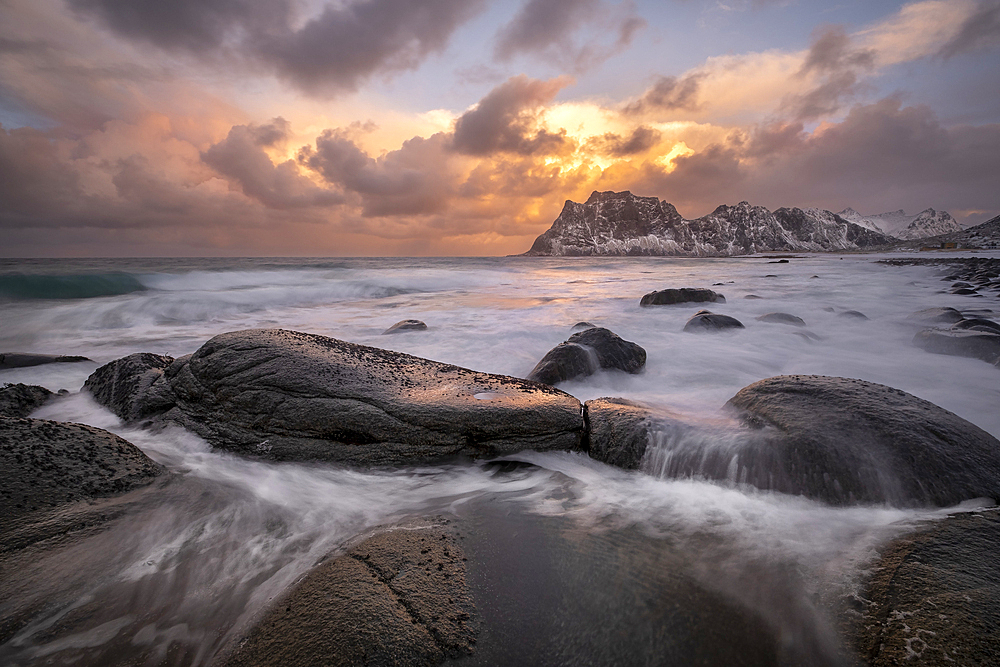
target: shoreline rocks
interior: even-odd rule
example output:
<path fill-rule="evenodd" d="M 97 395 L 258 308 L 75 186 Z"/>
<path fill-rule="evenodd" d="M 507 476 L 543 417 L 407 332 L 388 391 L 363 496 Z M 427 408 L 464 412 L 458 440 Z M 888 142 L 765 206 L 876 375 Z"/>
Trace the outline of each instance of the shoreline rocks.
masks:
<path fill-rule="evenodd" d="M 702 332 L 716 332 L 731 329 L 742 329 L 746 327 L 738 320 L 730 316 L 719 314 L 706 310 L 701 310 L 691 317 L 684 326 L 683 331 L 699 333 Z"/>
<path fill-rule="evenodd" d="M 414 319 L 407 319 L 396 323 L 381 333 L 384 335 L 388 335 L 410 331 L 420 331 L 427 330 L 427 325 L 422 321 Z"/>
<path fill-rule="evenodd" d="M 605 328 L 591 326 L 570 336 L 567 341 L 558 345 L 547 353 L 528 375 L 526 379 L 550 385 L 576 378 L 589 376 L 601 369 L 616 369 L 632 374 L 640 373 L 645 366 L 646 352 L 642 347 L 632 341 L 627 341 Z"/>
<path fill-rule="evenodd" d="M 543 384 L 505 376 L 481 373 L 396 352 L 349 343 L 322 336 L 282 330 L 249 330 L 216 335 L 192 355 L 175 359 L 165 369 L 166 358 L 129 356 L 96 370 L 86 384 L 97 400 L 128 420 L 151 418 L 157 423 L 175 422 L 224 449 L 275 460 L 322 460 L 361 465 L 380 465 L 419 462 L 460 455 L 473 456 L 503 455 L 525 449 L 579 449 L 583 434 L 582 405 L 572 396 Z M 139 393 L 128 397 L 131 386 Z"/>
<path fill-rule="evenodd" d="M 43 387 L 18 383 L 0 387 L 0 416 L 15 417 L 26 417 L 32 412 L 42 406 L 56 394 Z"/>
<path fill-rule="evenodd" d="M 726 299 L 723 295 L 706 288 L 682 288 L 678 289 L 670 288 L 662 290 L 651 292 L 643 296 L 640 301 L 640 306 L 670 305 L 684 303 L 693 303 L 716 302 L 725 303 Z"/>
<path fill-rule="evenodd" d="M 27 353 L 2 353 L 0 356 L 0 370 L 28 367 L 56 363 L 65 363 L 92 362 L 92 360 L 84 356 L 70 355 L 58 355 Z"/>

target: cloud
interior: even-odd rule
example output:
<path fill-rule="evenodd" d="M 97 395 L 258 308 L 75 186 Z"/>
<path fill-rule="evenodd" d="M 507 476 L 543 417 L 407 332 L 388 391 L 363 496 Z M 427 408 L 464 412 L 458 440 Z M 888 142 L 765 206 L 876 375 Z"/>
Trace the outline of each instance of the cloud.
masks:
<path fill-rule="evenodd" d="M 59 153 L 58 145 L 44 132 L 31 128 L 21 128 L 7 130 L 0 126 L 0 173 L 5 174 L 0 180 L 0 227 L 13 227 L 21 223 L 52 222 L 75 208 L 81 197 L 78 174 Z"/>
<path fill-rule="evenodd" d="M 633 5 L 628 2 L 613 6 L 600 0 L 528 0 L 511 20 L 498 31 L 493 56 L 500 61 L 509 61 L 518 56 L 525 55 L 540 56 L 553 63 L 578 73 L 589 69 L 628 47 L 637 33 L 647 25 L 645 20 L 638 16 Z"/>
<path fill-rule="evenodd" d="M 135 41 L 147 42 L 168 50 L 191 53 L 205 59 L 220 58 L 231 69 L 241 63 L 250 71 L 263 65 L 304 92 L 323 96 L 354 90 L 371 76 L 416 68 L 427 56 L 444 48 L 453 30 L 483 9 L 485 0 L 360 0 L 352 3 L 327 5 L 319 15 L 297 25 L 296 4 L 288 0 L 178 0 L 169 3 L 158 0 L 68 0 L 79 13 L 94 16 L 119 36 Z"/>
<path fill-rule="evenodd" d="M 690 72 L 682 77 L 670 76 L 660 76 L 651 87 L 647 89 L 641 97 L 625 106 L 623 112 L 627 115 L 635 115 L 655 113 L 677 110 L 687 110 L 692 111 L 698 109 L 698 98 L 700 84 L 707 74 L 699 72 Z"/>
<path fill-rule="evenodd" d="M 964 53 L 990 49 L 1000 46 L 1000 0 L 983 0 L 976 9 L 961 25 L 956 34 L 941 47 L 939 54 L 945 58 L 949 58 Z"/>
<path fill-rule="evenodd" d="M 658 144 L 662 136 L 660 130 L 647 126 L 639 126 L 627 137 L 614 133 L 606 133 L 587 142 L 587 148 L 591 151 L 603 155 L 607 155 L 618 158 L 645 153 Z"/>
<path fill-rule="evenodd" d="M 572 81 L 564 77 L 542 81 L 521 75 L 510 79 L 492 90 L 475 107 L 457 119 L 452 144 L 455 151 L 467 155 L 483 156 L 498 153 L 515 153 L 523 155 L 547 155 L 563 153 L 573 148 L 573 142 L 567 138 L 565 131 L 553 132 L 539 126 L 539 110 L 552 101 L 560 90 Z"/>
<path fill-rule="evenodd" d="M 280 117 L 264 125 L 235 125 L 224 140 L 213 145 L 201 154 L 202 160 L 220 173 L 235 180 L 240 186 L 243 193 L 271 208 L 284 209 L 342 204 L 345 198 L 338 192 L 319 188 L 300 173 L 298 164 L 293 160 L 287 160 L 275 165 L 264 149 L 285 142 L 289 132 L 289 123 Z"/>

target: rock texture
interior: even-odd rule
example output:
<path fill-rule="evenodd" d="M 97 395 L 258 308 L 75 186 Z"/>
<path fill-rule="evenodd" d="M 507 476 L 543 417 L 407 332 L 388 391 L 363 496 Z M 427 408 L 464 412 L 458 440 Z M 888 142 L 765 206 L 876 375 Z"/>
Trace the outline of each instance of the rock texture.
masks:
<path fill-rule="evenodd" d="M 34 366 L 55 363 L 70 363 L 91 361 L 89 358 L 81 356 L 63 355 L 54 355 L 27 353 L 4 353 L 0 355 L 0 369 L 7 369 Z"/>
<path fill-rule="evenodd" d="M 570 336 L 568 340 L 549 351 L 528 375 L 526 379 L 551 385 L 575 378 L 588 376 L 600 369 L 614 369 L 634 374 L 639 372 L 645 367 L 646 351 L 636 343 L 624 340 L 609 330 L 601 327 L 591 327 Z"/>
<path fill-rule="evenodd" d="M 726 300 L 723 295 L 706 288 L 685 288 L 675 289 L 671 288 L 649 293 L 643 296 L 640 301 L 640 306 L 670 305 L 682 303 L 725 302 Z"/>
<path fill-rule="evenodd" d="M 149 483 L 164 470 L 129 442 L 104 430 L 84 425 L 35 419 L 0 417 L 0 535 L 4 535 L 4 546 L 11 546 L 10 532 L 22 527 L 36 514 L 68 503 L 121 494 Z"/>
<path fill-rule="evenodd" d="M 0 416 L 15 417 L 25 417 L 48 401 L 54 394 L 46 388 L 39 386 L 20 384 L 12 384 L 0 388 Z"/>
<path fill-rule="evenodd" d="M 715 332 L 730 329 L 742 329 L 746 327 L 738 320 L 730 316 L 713 313 L 703 309 L 691 317 L 686 323 L 683 330 L 687 332 Z"/>
<path fill-rule="evenodd" d="M 625 469 L 639 469 L 648 444 L 650 427 L 657 420 L 652 409 L 644 404 L 620 398 L 609 398 L 605 397 L 586 401 L 584 409 L 588 427 L 588 452 L 591 458 Z"/>
<path fill-rule="evenodd" d="M 371 537 L 344 554 L 318 566 L 273 605 L 224 663 L 230 667 L 283 667 L 290 665 L 369 666 L 374 667 L 435 665 L 447 659 L 472 653 L 476 642 L 478 618 L 466 579 L 463 551 L 446 527 L 433 526 L 405 527 Z"/>
<path fill-rule="evenodd" d="M 1000 364 L 1000 334 L 991 330 L 959 329 L 954 328 L 949 330 L 931 329 L 922 330 L 915 335 L 913 341 L 914 345 L 928 352 L 940 354 L 969 357 L 979 359 L 992 364 Z"/>
<path fill-rule="evenodd" d="M 777 250 L 796 251 L 850 250 L 892 244 L 895 239 L 852 223 L 830 212 L 817 209 L 780 208 L 773 212 L 743 201 L 735 206 L 720 206 L 709 215 L 692 220 L 683 219 L 673 205 L 653 197 L 640 197 L 627 192 L 595 192 L 583 205 L 568 200 L 550 229 L 538 237 L 526 256 L 637 255 L 727 256 Z"/>
<path fill-rule="evenodd" d="M 162 358 L 136 360 L 134 355 L 97 370 L 86 383 L 98 400 L 126 419 L 153 417 L 182 425 L 217 446 L 242 453 L 280 460 L 328 460 L 363 465 L 378 465 L 427 460 L 456 455 L 500 455 L 526 449 L 577 449 L 582 441 L 583 424 L 581 404 L 570 395 L 541 384 L 505 376 L 481 373 L 400 353 L 349 343 L 321 336 L 282 330 L 248 330 L 217 335 L 192 355 L 174 360 L 161 373 Z M 137 396 L 120 390 L 136 386 Z"/>
<path fill-rule="evenodd" d="M 995 665 L 1000 653 L 1000 511 L 993 510 L 954 515 L 922 526 L 914 533 L 895 540 L 883 550 L 863 596 L 866 600 L 857 639 L 858 651 L 864 663 L 873 667 L 886 667 L 905 664 L 932 667 L 960 665 Z"/>
<path fill-rule="evenodd" d="M 1000 443 L 991 435 L 943 408 L 891 387 L 858 380 L 817 376 L 780 376 L 757 382 L 741 390 L 725 405 L 757 432 L 739 453 L 739 477 L 754 486 L 807 496 L 837 504 L 858 503 L 889 503 L 900 506 L 931 505 L 946 506 L 982 496 L 1000 500 Z M 733 471 L 729 470 L 703 471 L 710 476 L 725 478 Z"/>

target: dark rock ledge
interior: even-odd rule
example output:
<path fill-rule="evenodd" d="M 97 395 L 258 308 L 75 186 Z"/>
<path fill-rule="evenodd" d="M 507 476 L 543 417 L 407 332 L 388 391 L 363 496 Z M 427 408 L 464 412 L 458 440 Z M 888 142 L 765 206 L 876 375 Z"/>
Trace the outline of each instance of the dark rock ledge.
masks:
<path fill-rule="evenodd" d="M 84 384 L 99 402 L 127 421 L 180 424 L 221 448 L 277 460 L 326 460 L 358 465 L 381 465 L 433 460 L 456 455 L 477 456 L 503 455 L 526 449 L 579 449 L 583 435 L 582 405 L 572 396 L 543 384 L 501 375 L 487 374 L 400 353 L 350 343 L 317 335 L 281 330 L 250 330 L 222 334 L 211 339 L 192 355 L 172 360 L 154 355 L 132 355 L 98 368 Z"/>

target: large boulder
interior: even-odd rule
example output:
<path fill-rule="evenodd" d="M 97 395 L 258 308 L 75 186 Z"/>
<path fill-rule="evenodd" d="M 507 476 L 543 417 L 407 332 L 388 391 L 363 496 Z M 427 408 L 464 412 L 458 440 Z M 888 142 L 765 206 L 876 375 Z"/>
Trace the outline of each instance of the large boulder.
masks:
<path fill-rule="evenodd" d="M 24 527 L 41 513 L 68 503 L 118 495 L 148 484 L 163 472 L 163 468 L 126 440 L 104 430 L 85 425 L 35 419 L 0 417 L 0 534 L 5 545 L 9 546 L 8 533 Z"/>
<path fill-rule="evenodd" d="M 441 525 L 417 527 L 407 526 L 371 537 L 339 557 L 331 558 L 311 571 L 268 610 L 224 663 L 229 667 L 282 667 L 286 665 L 373 666 L 432 665 L 473 652 L 478 628 L 477 611 L 467 583 L 463 551 L 449 531 Z"/>
<path fill-rule="evenodd" d="M 992 364 L 1000 364 L 1000 334 L 987 330 L 970 328 L 945 330 L 935 329 L 926 329 L 919 332 L 914 336 L 913 345 L 932 353 L 976 358 Z"/>
<path fill-rule="evenodd" d="M 859 503 L 888 503 L 900 506 L 932 505 L 947 506 L 978 497 L 1000 499 L 1000 440 L 945 409 L 894 388 L 861 380 L 816 376 L 780 376 L 757 382 L 741 390 L 725 405 L 752 428 L 743 447 L 733 451 L 739 457 L 702 474 L 739 479 L 757 487 L 804 495 L 836 504 Z"/>
<path fill-rule="evenodd" d="M 525 449 L 578 449 L 583 435 L 582 406 L 573 396 L 541 384 L 506 376 L 481 373 L 396 352 L 349 343 L 317 335 L 281 330 L 248 330 L 217 335 L 192 355 L 176 359 L 143 390 L 151 368 L 141 364 L 133 366 L 139 377 L 97 371 L 87 383 L 100 403 L 107 394 L 98 374 L 116 377 L 117 386 L 135 386 L 141 393 L 124 404 L 142 417 L 177 423 L 224 449 L 280 460 L 326 460 L 362 465 L 406 463 L 459 455 L 501 455 Z"/>
<path fill-rule="evenodd" d="M 588 400 L 584 407 L 588 428 L 588 454 L 595 459 L 625 469 L 638 469 L 648 446 L 650 429 L 656 420 L 653 410 L 645 404 L 620 398 L 605 398 Z"/>
<path fill-rule="evenodd" d="M 640 306 L 668 305 L 692 302 L 720 302 L 725 303 L 725 296 L 707 288 L 685 288 L 675 289 L 671 288 L 649 293 L 643 296 L 640 301 Z"/>
<path fill-rule="evenodd" d="M 25 417 L 48 401 L 55 394 L 42 386 L 19 384 L 12 384 L 0 388 L 0 416 L 15 417 Z"/>
<path fill-rule="evenodd" d="M 873 573 L 862 594 L 864 603 L 855 639 L 859 654 L 866 666 L 883 667 L 907 664 L 935 667 L 950 665 L 995 665 L 1000 654 L 1000 511 L 992 510 L 954 515 L 921 525 L 915 533 L 898 538 L 882 549 L 878 560 L 868 569 Z"/>
<path fill-rule="evenodd" d="M 600 369 L 615 369 L 635 374 L 642 370 L 646 360 L 646 351 L 636 343 L 624 340 L 606 328 L 591 327 L 570 336 L 568 340 L 549 351 L 528 375 L 527 379 L 551 385 L 563 381 L 583 376 L 588 376 Z"/>

